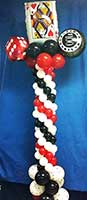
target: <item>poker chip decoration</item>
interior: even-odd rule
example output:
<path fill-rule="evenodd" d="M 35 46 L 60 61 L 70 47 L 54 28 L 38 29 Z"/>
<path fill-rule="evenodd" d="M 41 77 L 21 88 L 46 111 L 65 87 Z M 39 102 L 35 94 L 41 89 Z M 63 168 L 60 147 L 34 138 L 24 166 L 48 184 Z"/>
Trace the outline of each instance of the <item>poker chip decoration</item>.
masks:
<path fill-rule="evenodd" d="M 64 56 L 73 57 L 77 56 L 81 54 L 85 47 L 86 42 L 85 38 L 81 32 L 75 29 L 68 29 L 64 31 L 60 34 L 60 35 L 58 39 L 58 44 L 61 52 Z"/>

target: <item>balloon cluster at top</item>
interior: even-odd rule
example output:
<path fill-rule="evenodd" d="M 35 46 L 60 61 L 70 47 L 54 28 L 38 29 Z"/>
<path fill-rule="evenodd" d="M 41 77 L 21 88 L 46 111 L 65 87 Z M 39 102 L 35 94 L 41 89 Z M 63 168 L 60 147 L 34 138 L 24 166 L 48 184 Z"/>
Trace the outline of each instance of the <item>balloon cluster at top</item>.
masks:
<path fill-rule="evenodd" d="M 24 60 L 28 66 L 33 68 L 35 66 L 36 62 L 39 66 L 41 68 L 46 72 L 48 71 L 50 67 L 53 67 L 55 69 L 59 69 L 63 67 L 65 63 L 65 59 L 61 53 L 60 55 L 60 49 L 59 51 L 58 43 L 54 40 L 48 40 L 43 43 L 45 44 L 41 44 L 34 42 L 30 44 L 28 42 L 25 38 L 21 37 L 11 37 L 7 43 L 6 46 L 6 53 L 8 57 L 11 61 L 15 61 Z"/>

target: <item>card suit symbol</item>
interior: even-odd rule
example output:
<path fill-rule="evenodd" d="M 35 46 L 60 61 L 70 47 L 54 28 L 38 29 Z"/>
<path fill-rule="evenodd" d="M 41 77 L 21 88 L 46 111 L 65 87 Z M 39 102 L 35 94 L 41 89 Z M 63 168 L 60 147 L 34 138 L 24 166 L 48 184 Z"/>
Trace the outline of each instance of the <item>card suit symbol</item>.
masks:
<path fill-rule="evenodd" d="M 34 9 L 35 9 L 36 5 L 36 3 L 34 3 L 30 6 Z"/>
<path fill-rule="evenodd" d="M 48 32 L 48 36 L 53 36 L 53 32 L 51 30 Z"/>

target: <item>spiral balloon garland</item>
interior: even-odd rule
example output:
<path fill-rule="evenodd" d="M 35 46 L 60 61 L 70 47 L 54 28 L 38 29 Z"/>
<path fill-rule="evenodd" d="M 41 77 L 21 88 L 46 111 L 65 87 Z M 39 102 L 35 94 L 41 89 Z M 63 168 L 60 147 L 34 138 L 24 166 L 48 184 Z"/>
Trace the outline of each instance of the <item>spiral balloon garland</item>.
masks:
<path fill-rule="evenodd" d="M 30 185 L 30 191 L 33 195 L 33 199 L 37 198 L 42 200 L 47 199 L 52 200 L 61 198 L 61 194 L 59 198 L 59 192 L 64 183 L 64 176 L 65 172 L 64 172 L 63 168 L 57 165 L 57 160 L 56 155 L 55 157 L 57 151 L 56 140 L 56 135 L 57 129 L 55 125 L 57 118 L 56 111 L 58 106 L 55 104 L 56 94 L 56 85 L 54 81 L 55 76 L 54 69 L 58 69 L 63 67 L 65 63 L 65 59 L 62 55 L 58 53 L 58 47 L 57 42 L 50 40 L 46 41 L 43 45 L 43 52 L 38 55 L 36 61 L 35 67 L 33 71 L 33 74 L 35 78 L 35 82 L 33 85 L 34 92 L 35 94 L 35 98 L 33 103 L 34 107 L 33 116 L 35 119 L 35 136 L 36 140 L 35 149 L 35 155 L 34 155 L 37 161 L 37 165 L 34 165 L 29 168 L 29 175 L 33 180 L 33 181 Z M 62 195 L 64 200 L 65 198 L 68 200 L 69 198 L 68 192 L 64 189 L 65 195 Z M 44 52 L 44 47 L 46 43 L 48 44 L 47 48 L 47 52 Z M 50 52 L 50 47 L 48 52 L 48 47 L 51 46 L 52 44 L 52 55 Z M 53 49 L 55 48 L 55 43 L 57 47 L 55 52 Z"/>

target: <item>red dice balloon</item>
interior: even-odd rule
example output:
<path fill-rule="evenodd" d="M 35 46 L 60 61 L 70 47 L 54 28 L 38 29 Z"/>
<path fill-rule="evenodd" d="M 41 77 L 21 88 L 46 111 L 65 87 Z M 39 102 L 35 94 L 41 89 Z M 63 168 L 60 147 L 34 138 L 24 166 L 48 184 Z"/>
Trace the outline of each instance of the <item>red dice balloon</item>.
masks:
<path fill-rule="evenodd" d="M 52 57 L 47 53 L 40 53 L 37 58 L 37 63 L 41 69 L 42 68 L 44 70 L 45 70 L 52 66 Z"/>
<path fill-rule="evenodd" d="M 64 67 L 65 62 L 65 58 L 60 54 L 55 54 L 53 57 L 53 65 L 55 69 L 59 69 L 63 67 Z"/>
<path fill-rule="evenodd" d="M 9 59 L 13 61 L 20 60 L 24 60 L 26 53 L 25 52 L 29 45 L 28 41 L 23 37 L 11 37 L 7 43 L 5 47 L 6 51 L 6 53 Z"/>

